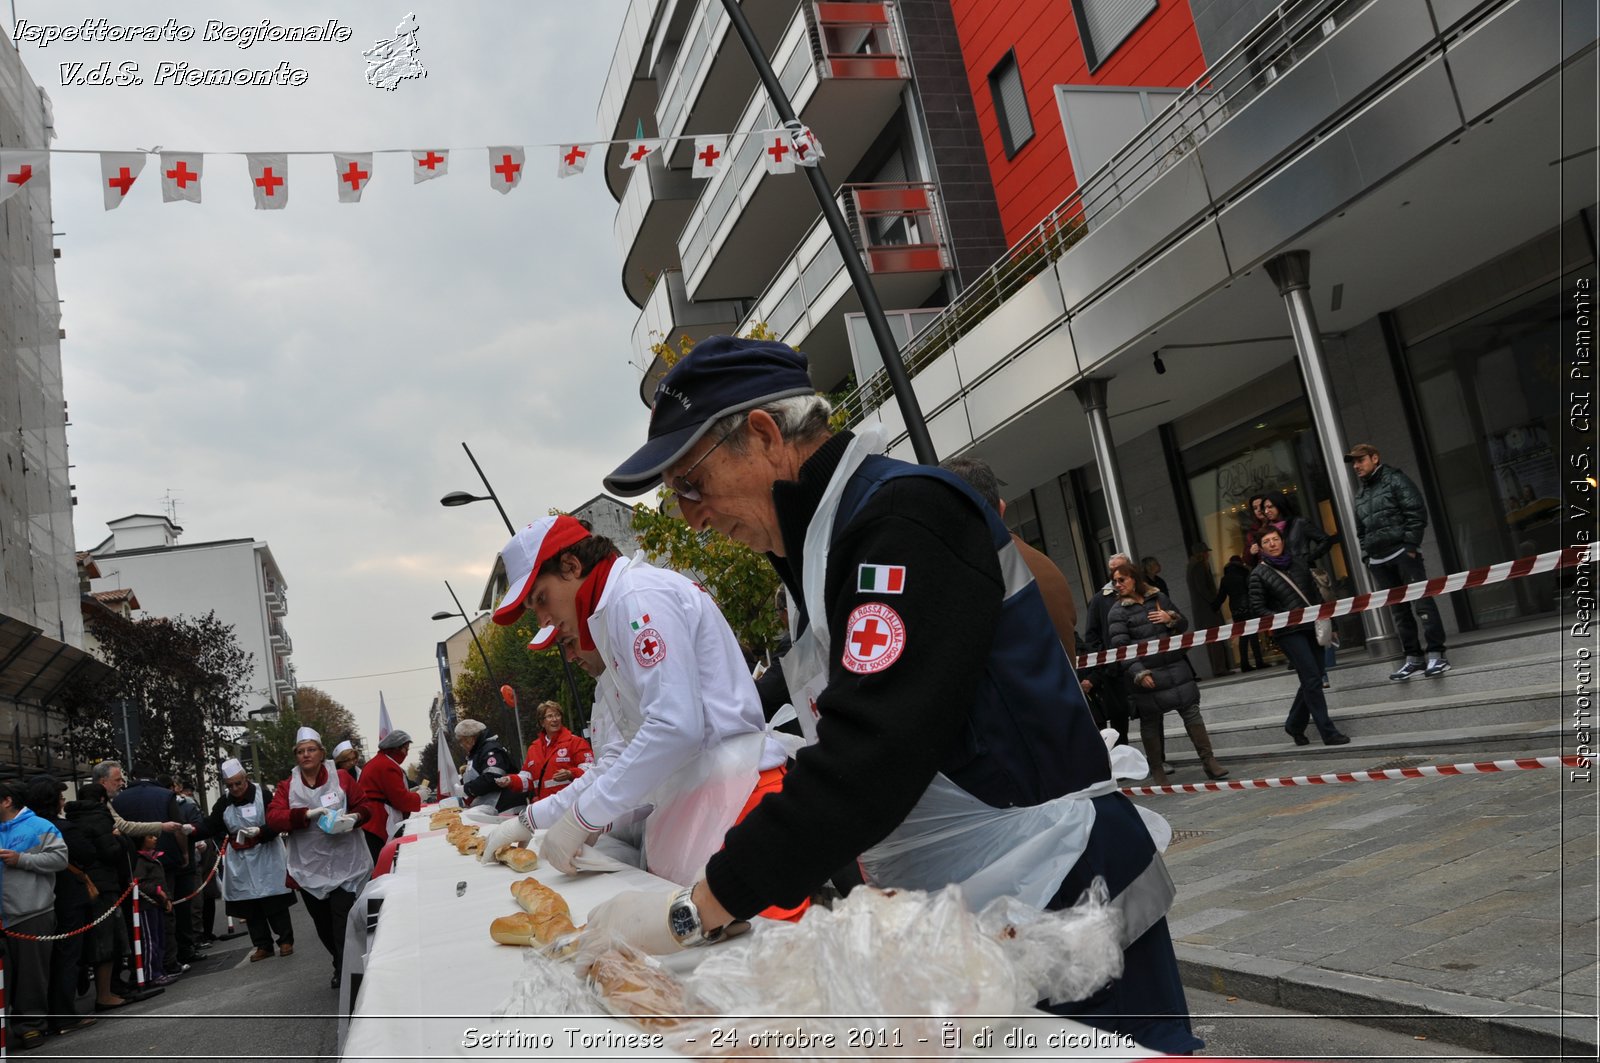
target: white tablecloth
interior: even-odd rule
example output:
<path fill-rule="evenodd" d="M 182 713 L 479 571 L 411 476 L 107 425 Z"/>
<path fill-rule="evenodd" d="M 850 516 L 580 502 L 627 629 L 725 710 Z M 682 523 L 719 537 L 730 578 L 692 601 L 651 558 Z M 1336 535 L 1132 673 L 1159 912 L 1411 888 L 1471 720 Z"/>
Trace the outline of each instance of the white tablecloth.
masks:
<path fill-rule="evenodd" d="M 606 1015 L 489 1017 L 507 1003 L 513 983 L 523 974 L 526 949 L 495 944 L 487 931 L 492 919 L 520 911 L 508 888 L 526 876 L 499 864 L 485 866 L 457 852 L 440 833 L 427 831 L 428 811 L 408 821 L 405 832 L 423 836 L 399 847 L 393 872 L 371 882 L 353 910 L 345 960 L 347 983 L 358 969 L 361 973 L 358 995 L 341 1046 L 345 1061 L 452 1058 L 570 1060 L 682 1058 L 669 1047 L 619 1047 L 644 1032 L 631 1022 Z M 864 1058 L 901 1056 L 1144 1059 L 1155 1054 L 1073 1021 L 1037 1012 L 1013 1019 L 953 1019 L 960 1030 L 960 1052 L 943 1051 L 937 1044 L 907 1044 L 898 1050 L 842 1051 L 838 1055 Z M 672 889 L 671 883 L 638 869 L 570 877 L 541 864 L 531 875 L 562 893 L 580 926 L 592 908 L 624 889 Z M 369 899 L 383 898 L 374 933 L 364 930 Z M 705 955 L 701 949 L 674 956 L 674 969 Z M 1005 1041 L 1013 1029 L 1032 1036 L 1034 1043 Z M 799 1021 L 763 1021 L 764 1026 L 794 1030 Z M 892 1032 L 895 1020 L 873 1019 L 870 1026 Z M 748 1045 L 751 1025 L 739 1024 Z M 787 1055 L 771 1048 L 760 1054 Z M 745 1046 L 735 1055 L 758 1051 Z"/>

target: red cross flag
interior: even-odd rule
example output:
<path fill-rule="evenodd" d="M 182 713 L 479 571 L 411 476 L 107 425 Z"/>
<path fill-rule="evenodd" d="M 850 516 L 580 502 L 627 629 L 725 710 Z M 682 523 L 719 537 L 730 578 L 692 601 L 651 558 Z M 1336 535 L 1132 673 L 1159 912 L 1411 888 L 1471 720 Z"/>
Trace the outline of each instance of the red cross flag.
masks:
<path fill-rule="evenodd" d="M 799 166 L 817 167 L 825 155 L 819 140 L 808 126 L 799 126 L 793 129 L 791 142 L 795 152 L 795 161 Z"/>
<path fill-rule="evenodd" d="M 141 152 L 105 152 L 100 154 L 102 190 L 105 210 L 114 210 L 120 205 L 139 176 L 147 160 L 146 154 Z"/>
<path fill-rule="evenodd" d="M 283 153 L 255 153 L 246 155 L 256 209 L 283 209 L 287 202 L 287 156 Z"/>
<path fill-rule="evenodd" d="M 628 141 L 627 150 L 619 165 L 621 169 L 630 169 L 640 165 L 652 154 L 660 149 L 665 141 L 658 139 Z"/>
<path fill-rule="evenodd" d="M 582 173 L 586 166 L 591 146 L 587 144 L 571 144 L 558 146 L 557 177 L 562 178 Z"/>
<path fill-rule="evenodd" d="M 414 184 L 444 176 L 448 169 L 449 149 L 424 149 L 412 151 L 413 173 Z"/>
<path fill-rule="evenodd" d="M 333 153 L 338 184 L 338 197 L 340 203 L 358 203 L 372 173 L 372 152 L 364 153 Z"/>
<path fill-rule="evenodd" d="M 186 201 L 196 203 L 201 203 L 203 157 L 200 153 L 162 152 L 160 156 L 160 166 L 163 202 Z"/>
<path fill-rule="evenodd" d="M 40 186 L 44 183 L 41 178 L 48 165 L 49 152 L 33 150 L 29 151 L 0 151 L 0 202 L 3 202 L 37 181 Z"/>
<path fill-rule="evenodd" d="M 525 161 L 524 149 L 520 146 L 490 146 L 488 150 L 491 187 L 505 195 L 519 185 L 521 180 Z"/>
<path fill-rule="evenodd" d="M 696 137 L 694 160 L 691 172 L 695 178 L 710 178 L 722 168 L 726 155 L 727 137 L 722 135 Z"/>
<path fill-rule="evenodd" d="M 796 158 L 796 151 L 788 133 L 784 131 L 769 131 L 759 134 L 763 148 L 762 155 L 767 174 L 789 174 L 795 172 Z"/>

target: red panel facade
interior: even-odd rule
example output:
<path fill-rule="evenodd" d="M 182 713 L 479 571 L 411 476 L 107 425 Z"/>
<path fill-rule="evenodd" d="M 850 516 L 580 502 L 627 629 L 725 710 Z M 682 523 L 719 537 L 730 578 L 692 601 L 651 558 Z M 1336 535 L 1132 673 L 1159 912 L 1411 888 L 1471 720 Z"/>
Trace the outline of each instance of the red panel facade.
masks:
<path fill-rule="evenodd" d="M 1204 71 L 1205 63 L 1188 0 L 1164 0 L 1092 74 L 1089 70 L 1071 0 L 950 0 L 1008 243 L 1015 243 L 1075 190 L 1076 183 L 1053 86 L 1069 84 L 1153 87 L 1187 87 Z M 1028 103 L 1035 134 L 1012 159 L 1006 158 L 987 75 L 1013 49 Z"/>

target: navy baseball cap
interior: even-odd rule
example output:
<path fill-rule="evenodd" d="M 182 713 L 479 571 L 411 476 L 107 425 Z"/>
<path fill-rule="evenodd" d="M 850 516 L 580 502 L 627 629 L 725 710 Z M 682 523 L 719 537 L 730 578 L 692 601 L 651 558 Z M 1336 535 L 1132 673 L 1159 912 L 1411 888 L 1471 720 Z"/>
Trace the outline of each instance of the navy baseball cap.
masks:
<path fill-rule="evenodd" d="M 669 370 L 657 386 L 646 443 L 602 481 L 607 490 L 624 498 L 639 495 L 660 483 L 662 471 L 682 458 L 718 419 L 780 399 L 817 393 L 808 375 L 805 355 L 777 341 L 743 339 L 729 336 L 712 336 L 702 341 Z"/>

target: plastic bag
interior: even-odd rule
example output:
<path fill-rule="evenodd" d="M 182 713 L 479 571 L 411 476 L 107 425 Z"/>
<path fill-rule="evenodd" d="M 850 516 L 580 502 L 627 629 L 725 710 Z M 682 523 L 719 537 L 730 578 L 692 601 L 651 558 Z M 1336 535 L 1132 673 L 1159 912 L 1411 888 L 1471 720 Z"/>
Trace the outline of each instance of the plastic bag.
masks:
<path fill-rule="evenodd" d="M 1007 956 L 1036 994 L 1035 999 L 1054 1005 L 1086 999 L 1123 971 L 1124 959 L 1120 941 L 1123 920 L 1120 912 L 1109 904 L 1109 895 L 1103 879 L 1097 879 L 1074 908 L 1049 912 L 1033 908 L 1013 898 L 1000 898 L 990 904 L 977 916 L 982 933 L 1000 942 Z"/>
<path fill-rule="evenodd" d="M 491 1012 L 493 1018 L 551 1015 L 592 1015 L 603 1011 L 601 1002 L 584 983 L 574 978 L 571 964 L 559 962 L 536 949 L 524 950 L 524 965 L 522 973 L 512 984 L 510 997 L 505 1004 Z"/>

